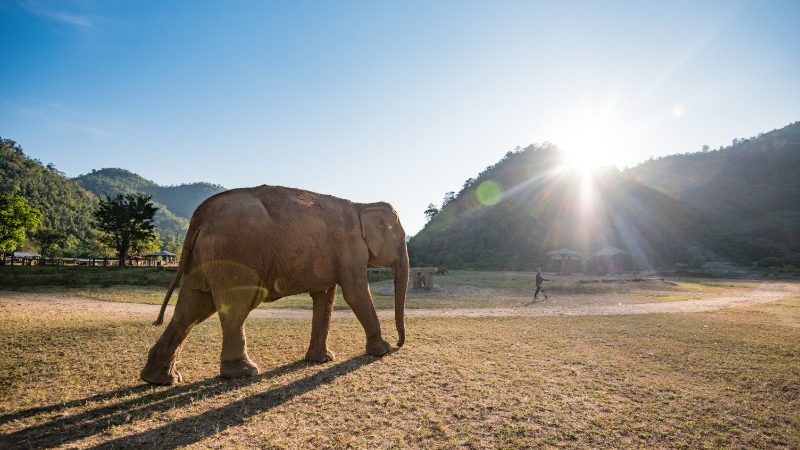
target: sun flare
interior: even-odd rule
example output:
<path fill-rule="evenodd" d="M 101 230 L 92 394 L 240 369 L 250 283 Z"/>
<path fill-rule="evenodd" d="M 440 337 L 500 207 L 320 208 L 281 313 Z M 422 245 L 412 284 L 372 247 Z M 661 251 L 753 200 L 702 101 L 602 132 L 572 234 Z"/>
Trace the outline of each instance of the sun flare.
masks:
<path fill-rule="evenodd" d="M 564 165 L 579 171 L 586 176 L 590 175 L 596 168 L 615 164 L 620 158 L 622 151 L 622 137 L 624 133 L 611 119 L 607 114 L 586 114 L 573 120 L 557 137 L 556 143 L 564 155 Z"/>

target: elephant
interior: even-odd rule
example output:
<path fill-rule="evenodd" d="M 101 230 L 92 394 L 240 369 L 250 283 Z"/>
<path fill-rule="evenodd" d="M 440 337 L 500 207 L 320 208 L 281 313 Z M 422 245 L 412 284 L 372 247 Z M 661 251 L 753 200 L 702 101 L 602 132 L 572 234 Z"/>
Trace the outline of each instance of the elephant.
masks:
<path fill-rule="evenodd" d="M 337 285 L 341 286 L 344 298 L 366 332 L 366 354 L 380 357 L 391 351 L 391 346 L 382 338 L 380 324 L 373 304 L 368 282 L 368 266 L 391 267 L 394 274 L 395 304 L 395 323 L 398 335 L 397 348 L 405 343 L 404 309 L 408 280 L 409 264 L 405 233 L 395 209 L 388 203 L 358 203 L 328 195 L 292 188 L 262 185 L 258 187 L 234 189 L 217 194 L 204 201 L 194 212 L 185 238 L 178 269 L 168 289 L 155 325 L 161 325 L 171 294 L 181 279 L 181 288 L 172 318 L 151 350 L 139 377 L 146 382 L 167 385 L 182 381 L 182 376 L 176 369 L 176 359 L 190 328 L 218 312 L 223 332 L 220 371 L 222 377 L 241 377 L 258 375 L 258 366 L 248 358 L 244 324 L 249 312 L 263 301 L 271 302 L 287 296 L 308 292 L 313 302 L 311 339 L 305 359 L 314 362 L 326 362 L 336 358 L 326 345 Z"/>

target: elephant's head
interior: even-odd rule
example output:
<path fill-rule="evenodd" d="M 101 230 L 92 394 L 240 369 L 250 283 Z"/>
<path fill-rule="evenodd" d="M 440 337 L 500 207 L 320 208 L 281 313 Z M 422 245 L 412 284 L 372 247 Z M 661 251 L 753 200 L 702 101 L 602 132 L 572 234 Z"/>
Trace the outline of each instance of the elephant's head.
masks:
<path fill-rule="evenodd" d="M 394 209 L 387 202 L 368 205 L 361 211 L 360 216 L 362 235 L 367 245 L 369 253 L 369 264 L 375 266 L 392 267 L 394 275 L 395 301 L 395 318 L 399 339 L 397 345 L 402 346 L 405 339 L 404 314 L 404 307 L 408 281 L 409 263 L 404 230 Z"/>

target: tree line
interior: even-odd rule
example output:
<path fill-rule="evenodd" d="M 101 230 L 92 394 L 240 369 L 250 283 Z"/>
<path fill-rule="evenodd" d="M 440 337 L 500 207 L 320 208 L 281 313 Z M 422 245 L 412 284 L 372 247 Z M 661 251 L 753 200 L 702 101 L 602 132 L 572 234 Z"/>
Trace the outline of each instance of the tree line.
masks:
<path fill-rule="evenodd" d="M 99 201 L 97 208 L 94 212 L 92 225 L 97 235 L 100 244 L 115 252 L 120 266 L 124 266 L 130 252 L 141 252 L 157 250 L 161 244 L 154 222 L 154 217 L 158 208 L 154 206 L 150 196 L 145 194 L 120 194 L 114 197 L 107 196 Z M 0 194 L 0 264 L 4 263 L 6 255 L 15 251 L 27 243 L 35 243 L 43 260 L 51 255 L 56 247 L 64 248 L 70 246 L 70 240 L 75 238 L 63 231 L 42 226 L 42 212 L 31 206 L 25 196 Z"/>

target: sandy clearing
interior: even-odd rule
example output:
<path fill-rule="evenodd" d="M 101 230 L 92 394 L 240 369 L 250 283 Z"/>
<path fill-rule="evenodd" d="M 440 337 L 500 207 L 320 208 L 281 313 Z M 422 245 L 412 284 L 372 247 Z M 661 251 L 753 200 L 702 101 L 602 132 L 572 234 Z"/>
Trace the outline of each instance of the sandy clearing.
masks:
<path fill-rule="evenodd" d="M 406 309 L 406 317 L 485 317 L 540 316 L 626 315 L 634 314 L 699 312 L 773 302 L 781 299 L 800 295 L 800 283 L 761 283 L 757 288 L 721 296 L 701 299 L 670 302 L 627 304 L 600 303 L 592 304 L 575 297 L 563 297 L 541 301 L 531 305 L 516 307 L 433 309 Z M 0 291 L 0 311 L 6 310 L 23 309 L 32 313 L 53 314 L 63 313 L 110 314 L 125 316 L 147 316 L 154 319 L 160 308 L 156 305 L 99 301 L 69 294 L 35 293 Z M 250 313 L 250 318 L 311 319 L 311 310 L 299 309 L 256 309 Z M 333 319 L 354 318 L 352 312 L 345 310 L 333 311 Z M 379 317 L 388 318 L 393 316 L 393 310 L 378 310 Z M 530 299 L 519 297 L 520 305 Z M 168 317 L 172 314 L 173 306 L 168 306 Z"/>

